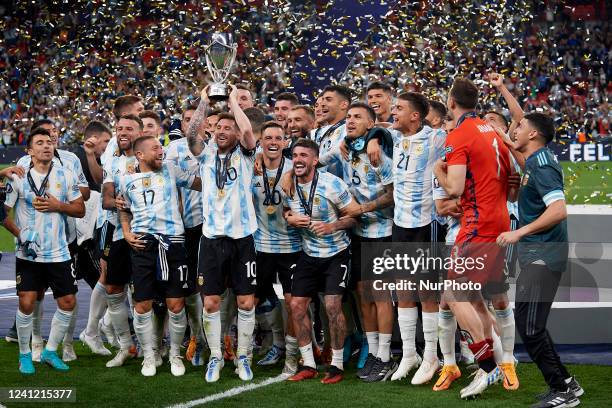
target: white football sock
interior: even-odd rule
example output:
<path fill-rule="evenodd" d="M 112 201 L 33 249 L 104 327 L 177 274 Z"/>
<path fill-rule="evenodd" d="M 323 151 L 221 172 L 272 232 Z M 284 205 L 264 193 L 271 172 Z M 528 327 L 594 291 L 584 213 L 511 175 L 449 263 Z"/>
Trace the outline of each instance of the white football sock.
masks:
<path fill-rule="evenodd" d="M 438 323 L 440 348 L 443 355 L 444 365 L 456 365 L 455 348 L 455 337 L 457 324 L 456 319 L 452 311 L 440 309 Z"/>
<path fill-rule="evenodd" d="M 16 328 L 18 337 L 19 347 L 19 352 L 22 354 L 31 353 L 30 342 L 30 338 L 32 334 L 32 329 L 33 313 L 27 315 L 23 313 L 19 310 L 17 310 L 16 317 Z"/>
<path fill-rule="evenodd" d="M 45 348 L 50 351 L 56 351 L 59 344 L 62 341 L 70 323 L 73 313 L 72 311 L 65 311 L 58 308 L 55 313 L 52 320 L 51 324 L 51 328 L 48 341 Z"/>
<path fill-rule="evenodd" d="M 223 358 L 221 350 L 221 324 L 220 311 L 208 313 L 203 309 L 203 325 L 206 337 L 211 354 L 211 357 L 215 357 L 219 360 Z"/>
<path fill-rule="evenodd" d="M 133 323 L 134 329 L 141 347 L 143 351 L 144 358 L 148 358 L 153 356 L 153 351 L 152 334 L 153 330 L 152 317 L 152 311 L 150 310 L 147 312 L 141 314 L 133 310 L 134 318 Z"/>
<path fill-rule="evenodd" d="M 282 312 L 282 307 L 280 301 L 271 311 L 264 313 L 266 319 L 271 329 L 273 337 L 273 344 L 279 348 L 284 349 L 285 345 L 284 326 Z"/>
<path fill-rule="evenodd" d="M 41 334 L 41 324 L 43 317 L 43 305 L 44 299 L 40 301 L 35 300 L 34 309 L 32 316 L 33 317 L 32 324 L 32 343 L 42 343 L 43 341 Z"/>
<path fill-rule="evenodd" d="M 199 344 L 204 344 L 204 336 L 202 326 L 202 312 L 203 306 L 201 297 L 199 293 L 195 293 L 185 298 L 185 309 L 191 331 L 191 336 L 195 336 Z"/>
<path fill-rule="evenodd" d="M 425 342 L 425 348 L 424 352 L 423 359 L 430 362 L 437 361 L 438 328 L 438 312 L 424 312 L 423 310 L 422 314 L 423 330 Z"/>
<path fill-rule="evenodd" d="M 496 364 L 501 364 L 503 361 L 503 353 L 501 341 L 500 337 L 499 337 L 494 328 L 492 328 L 491 331 L 492 332 L 493 348 L 494 357 Z"/>
<path fill-rule="evenodd" d="M 366 336 L 368 345 L 368 352 L 376 357 L 377 355 L 379 344 L 379 334 L 376 330 L 375 332 L 365 332 Z"/>
<path fill-rule="evenodd" d="M 127 350 L 133 345 L 128 319 L 129 311 L 125 302 L 126 298 L 126 292 L 122 292 L 117 294 L 110 294 L 107 296 L 108 308 L 108 313 L 114 330 L 119 341 L 121 350 Z"/>
<path fill-rule="evenodd" d="M 86 330 L 86 335 L 90 337 L 94 337 L 99 335 L 98 330 L 98 324 L 107 309 L 107 297 L 105 288 L 103 284 L 99 282 L 97 282 L 92 291 L 90 301 L 88 318 Z"/>
<path fill-rule="evenodd" d="M 75 305 L 72 314 L 71 320 L 63 339 L 63 343 L 62 344 L 66 345 L 66 344 L 70 345 L 73 343 L 74 337 L 74 332 L 78 315 L 78 304 L 75 298 Z"/>
<path fill-rule="evenodd" d="M 160 351 L 164 334 L 165 320 L 167 316 L 167 311 L 162 315 L 164 316 L 159 316 L 153 308 L 152 323 L 153 327 L 152 338 L 152 344 L 154 350 Z"/>
<path fill-rule="evenodd" d="M 398 321 L 402 342 L 402 350 L 403 354 L 402 358 L 412 357 L 416 357 L 416 346 L 415 342 L 416 336 L 416 329 L 418 318 L 418 311 L 416 307 L 410 308 L 398 308 Z"/>
<path fill-rule="evenodd" d="M 500 331 L 501 344 L 503 352 L 502 362 L 507 363 L 514 363 L 515 328 L 515 321 L 513 311 L 510 305 L 505 309 L 495 310 L 495 314 L 498 327 Z"/>
<path fill-rule="evenodd" d="M 187 320 L 184 307 L 179 313 L 174 313 L 168 310 L 169 322 L 169 330 L 171 342 L 170 355 L 176 356 L 180 354 L 180 349 L 181 343 L 184 337 L 187 324 Z"/>
<path fill-rule="evenodd" d="M 332 349 L 332 359 L 331 364 L 341 370 L 343 370 L 343 349 L 335 350 L 337 349 Z"/>
<path fill-rule="evenodd" d="M 298 352 L 298 346 L 297 339 L 294 337 L 288 335 L 285 337 L 286 351 L 286 355 L 289 356 L 296 356 Z"/>
<path fill-rule="evenodd" d="M 316 363 L 315 363 L 313 351 L 312 347 L 312 343 L 309 343 L 305 346 L 299 347 L 300 353 L 302 357 L 303 361 L 303 365 L 306 367 L 316 368 Z"/>
<path fill-rule="evenodd" d="M 237 349 L 237 353 L 238 357 L 243 356 L 247 356 L 248 354 L 252 339 L 255 323 L 255 309 L 254 307 L 250 310 L 238 309 L 238 317 L 237 326 L 238 332 Z"/>
<path fill-rule="evenodd" d="M 379 333 L 378 339 L 379 341 L 378 345 L 378 349 L 376 357 L 380 358 L 382 362 L 388 362 L 390 359 L 390 348 L 392 335 L 390 332 L 389 334 L 383 333 Z"/>

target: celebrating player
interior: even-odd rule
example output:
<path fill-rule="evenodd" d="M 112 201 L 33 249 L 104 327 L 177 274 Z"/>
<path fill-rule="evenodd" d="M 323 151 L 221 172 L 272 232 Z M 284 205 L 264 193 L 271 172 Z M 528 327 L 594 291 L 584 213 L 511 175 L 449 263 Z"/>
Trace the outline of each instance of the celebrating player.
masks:
<path fill-rule="evenodd" d="M 189 149 L 199 162 L 202 180 L 216 181 L 206 184 L 201 194 L 203 209 L 203 235 L 200 242 L 198 275 L 204 280 L 201 292 L 204 297 L 204 327 L 211 353 L 205 380 L 211 383 L 217 381 L 224 362 L 220 346 L 221 338 L 220 297 L 229 282 L 237 297 L 238 311 L 238 354 L 237 365 L 239 377 L 244 381 L 251 380 L 253 376 L 247 356 L 255 323 L 254 297 L 256 281 L 256 258 L 253 234 L 257 228 L 257 221 L 250 191 L 254 167 L 254 151 L 256 143 L 251 126 L 238 101 L 238 88 L 231 86 L 232 90 L 229 96 L 229 106 L 234 114 L 220 114 L 215 133 L 216 145 L 207 145 L 197 135 L 197 130 L 205 118 L 208 100 L 206 87 L 201 93 L 201 100 L 191 121 L 187 136 Z"/>

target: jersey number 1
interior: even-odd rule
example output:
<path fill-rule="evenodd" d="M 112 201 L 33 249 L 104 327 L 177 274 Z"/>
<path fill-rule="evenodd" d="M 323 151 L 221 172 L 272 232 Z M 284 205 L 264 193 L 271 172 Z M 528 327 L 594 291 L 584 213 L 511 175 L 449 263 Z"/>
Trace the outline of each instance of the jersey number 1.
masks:
<path fill-rule="evenodd" d="M 500 176 L 501 165 L 500 162 L 500 156 L 498 143 L 497 138 L 494 138 L 492 144 L 494 148 L 496 153 L 497 171 L 497 177 L 499 180 Z"/>

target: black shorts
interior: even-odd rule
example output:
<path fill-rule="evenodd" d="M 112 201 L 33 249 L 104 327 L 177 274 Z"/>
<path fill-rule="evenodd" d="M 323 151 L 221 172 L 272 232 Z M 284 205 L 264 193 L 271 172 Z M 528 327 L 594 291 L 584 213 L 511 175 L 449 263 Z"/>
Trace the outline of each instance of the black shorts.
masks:
<path fill-rule="evenodd" d="M 371 249 L 366 254 L 366 256 L 363 260 L 362 244 L 386 242 L 391 242 L 391 236 L 379 238 L 368 238 L 359 236 L 354 234 L 351 239 L 351 264 L 349 285 L 349 289 L 354 290 L 359 282 L 366 279 L 367 276 L 373 277 L 372 268 L 373 258 L 381 255 L 373 253 Z M 365 276 L 362 275 L 362 270 L 364 265 L 369 265 Z"/>
<path fill-rule="evenodd" d="M 253 237 L 250 235 L 242 238 L 236 239 L 225 237 L 212 239 L 202 236 L 200 242 L 198 268 L 198 280 L 201 285 L 201 293 L 205 295 L 221 295 L 228 288 L 232 288 L 237 296 L 254 294 L 256 287 L 256 251 Z"/>
<path fill-rule="evenodd" d="M 131 250 L 132 270 L 132 279 L 134 291 L 133 296 L 134 301 L 139 302 L 151 300 L 170 298 L 182 298 L 192 293 L 187 282 L 188 276 L 187 255 L 185 247 L 182 243 L 171 243 L 166 253 L 166 258 L 168 269 L 168 275 L 167 280 L 163 280 L 160 268 L 159 253 L 159 242 L 153 238 L 148 239 L 144 236 L 143 240 L 147 241 L 147 247 L 143 250 Z"/>
<path fill-rule="evenodd" d="M 113 242 L 112 240 L 115 228 L 113 224 L 106 220 L 101 227 L 96 229 L 95 242 L 96 240 L 96 247 L 99 252 L 98 254 L 99 258 L 108 261 L 108 257 L 110 252 L 110 247 Z"/>
<path fill-rule="evenodd" d="M 438 238 L 433 233 L 435 220 L 431 223 L 417 228 L 404 228 L 393 224 L 392 231 L 392 242 L 397 243 L 414 244 L 407 247 L 407 252 L 408 256 L 416 258 L 423 256 L 432 256 L 435 244 L 433 240 Z M 429 268 L 419 268 L 418 273 L 404 273 L 396 275 L 396 280 L 399 282 L 405 280 L 415 282 L 416 288 L 420 288 L 421 282 L 425 281 L 431 283 L 438 282 L 440 271 L 433 267 Z M 397 290 L 398 301 L 424 301 L 433 299 L 423 299 L 418 293 L 424 294 L 426 293 L 418 290 Z M 431 294 L 432 297 L 437 295 Z M 423 244 L 417 246 L 415 244 Z"/>
<path fill-rule="evenodd" d="M 97 251 L 93 240 L 87 240 L 77 247 L 76 260 L 76 264 L 77 280 L 84 279 L 91 288 L 93 289 L 98 281 L 101 273 L 99 259 L 97 255 L 99 251 Z"/>
<path fill-rule="evenodd" d="M 106 283 L 111 285 L 120 286 L 127 284 L 130 282 L 132 275 L 131 248 L 127 242 L 123 239 L 111 243 L 106 257 L 107 267 Z"/>
<path fill-rule="evenodd" d="M 317 292 L 322 292 L 326 295 L 341 295 L 345 293 L 350 276 L 350 251 L 348 248 L 330 257 L 322 258 L 313 257 L 303 253 L 298 260 L 293 276 L 291 292 L 292 296 L 303 297 L 313 297 L 317 295 Z"/>
<path fill-rule="evenodd" d="M 273 284 L 277 282 L 277 276 L 283 288 L 283 293 L 291 293 L 291 287 L 292 275 L 302 252 L 291 253 L 271 253 L 257 252 L 256 265 L 257 263 L 257 279 L 256 298 L 263 299 L 273 294 Z"/>
<path fill-rule="evenodd" d="M 68 295 L 76 294 L 78 290 L 76 275 L 72 261 L 70 260 L 62 262 L 51 262 L 47 263 L 30 261 L 16 258 L 16 286 L 17 292 L 28 291 L 37 291 L 46 290 L 46 288 L 51 287 L 55 299 Z"/>
<path fill-rule="evenodd" d="M 200 239 L 202 236 L 202 225 L 191 228 L 185 228 L 185 246 L 187 257 L 187 265 L 189 274 L 188 277 L 188 284 L 195 292 L 197 289 L 197 281 L 198 259 L 198 255 L 200 243 Z"/>

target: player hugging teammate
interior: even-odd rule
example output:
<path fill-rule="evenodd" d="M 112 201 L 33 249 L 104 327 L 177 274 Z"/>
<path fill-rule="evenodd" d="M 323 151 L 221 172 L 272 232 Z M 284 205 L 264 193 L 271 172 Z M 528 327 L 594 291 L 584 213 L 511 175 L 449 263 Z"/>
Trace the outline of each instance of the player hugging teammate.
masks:
<path fill-rule="evenodd" d="M 553 120 L 540 113 L 524 114 L 498 74 L 491 74 L 490 83 L 501 92 L 513 116 L 510 124 L 500 112 L 477 113 L 478 90 L 470 80 L 456 77 L 444 104 L 412 91 L 396 95 L 385 82 L 372 82 L 364 92 L 368 102 L 353 101 L 351 90 L 339 85 L 325 87 L 313 108 L 301 104 L 296 95 L 284 93 L 275 98 L 274 121 L 266 122 L 247 86 L 232 87 L 223 111 L 212 111 L 206 87 L 200 93 L 199 104 L 187 107 L 182 115 L 182 137 L 163 148 L 161 120 L 135 96 L 122 96 L 116 100 L 114 133 L 103 123 L 91 122 L 77 156 L 57 148 L 57 131 L 49 120 L 32 129 L 27 140 L 27 156 L 0 173 L 7 178 L 5 210 L 14 209 L 14 216 L 2 223 L 17 239 L 16 281 L 19 300 L 15 326 L 21 374 L 34 374 L 36 360 L 67 372 L 67 362 L 77 358 L 72 347 L 78 278 L 84 277 L 93 288 L 87 326 L 79 338 L 97 355 L 111 355 L 102 342 L 102 334 L 118 352 L 105 366 L 117 368 L 136 356 L 143 356 L 141 375 L 154 376 L 167 356 L 172 375 L 181 376 L 187 371 L 181 356 L 181 345 L 188 344 L 185 356 L 196 367 L 204 364 L 202 356 L 207 347 L 210 353 L 204 376 L 206 382 L 218 382 L 226 360 L 233 360 L 237 376 L 244 381 L 252 380 L 253 340 L 257 325 L 270 328 L 273 342 L 257 365 L 274 365 L 284 360 L 283 374 L 291 383 L 318 377 L 320 364 L 326 365 L 322 384 L 335 384 L 345 380 L 347 363 L 358 349 L 357 376 L 365 382 L 400 381 L 415 369 L 411 385 L 429 384 L 439 371 L 433 391 L 445 391 L 462 375 L 455 357 L 455 335 L 460 327 L 461 359 L 476 369 L 469 385 L 459 391 L 462 398 L 475 397 L 498 381 L 511 391 L 519 388 L 514 355 L 515 318 L 506 294 L 518 254 L 529 293 L 518 292 L 517 326 L 531 357 L 542 371 L 551 391 L 539 397 L 538 407 L 575 406 L 584 391 L 561 364 L 545 327 L 550 304 L 565 266 L 567 239 L 562 171 L 546 146 L 554 134 Z M 450 257 L 481 257 L 483 267 L 479 271 L 425 268 L 411 279 L 482 283 L 482 290 L 426 290 L 374 292 L 371 247 L 410 244 L 409 254 L 446 255 L 434 243 L 447 243 Z M 45 346 L 40 333 L 42 292 L 51 287 L 58 305 Z M 396 318 L 401 339 L 401 359 L 391 353 L 391 339 Z M 416 330 L 420 312 L 425 343 L 417 344 Z M 553 255 L 544 251 L 541 242 L 555 243 L 560 249 Z M 236 348 L 231 344 L 229 328 L 236 324 Z M 76 240 L 77 227 L 89 239 Z M 63 359 L 56 353 L 62 342 Z M 544 282 L 557 282 L 544 290 Z"/>

